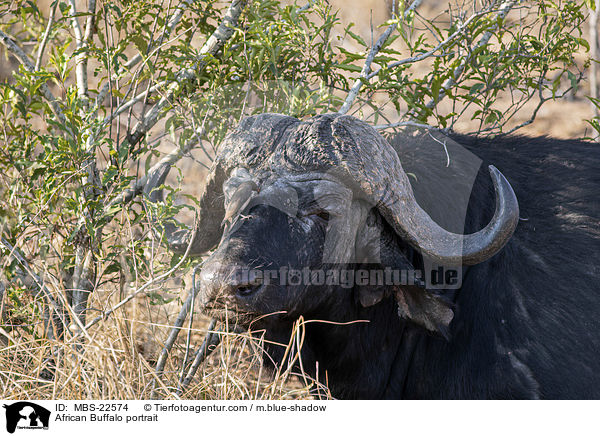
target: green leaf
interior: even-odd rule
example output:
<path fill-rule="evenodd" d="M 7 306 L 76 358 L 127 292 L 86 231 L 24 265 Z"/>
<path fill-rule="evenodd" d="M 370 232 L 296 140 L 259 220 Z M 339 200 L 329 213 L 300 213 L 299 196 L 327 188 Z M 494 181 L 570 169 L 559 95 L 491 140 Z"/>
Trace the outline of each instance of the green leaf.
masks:
<path fill-rule="evenodd" d="M 435 102 L 436 101 L 437 102 L 439 95 L 443 79 L 443 78 L 439 76 L 435 76 L 433 80 L 431 86 L 431 94 Z"/>
<path fill-rule="evenodd" d="M 570 71 L 567 71 L 567 74 L 570 81 L 571 87 L 573 88 L 573 92 L 576 92 L 578 87 L 578 81 L 577 76 Z"/>
<path fill-rule="evenodd" d="M 360 72 L 362 71 L 362 67 L 358 66 L 359 65 L 347 64 L 339 64 L 337 67 L 343 70 L 355 72 Z"/>
<path fill-rule="evenodd" d="M 581 45 L 586 48 L 586 52 L 589 52 L 590 48 L 588 41 L 582 38 L 576 38 L 576 39 L 579 43 Z"/>
<path fill-rule="evenodd" d="M 479 92 L 485 88 L 485 84 L 480 82 L 481 83 L 477 83 L 472 86 L 471 87 L 469 91 L 469 95 L 473 95 Z"/>
<path fill-rule="evenodd" d="M 139 35 L 134 35 L 130 37 L 132 38 L 131 39 L 138 50 L 142 55 L 146 55 L 148 44 L 147 46 L 147 41 L 143 36 Z"/>
<path fill-rule="evenodd" d="M 357 34 L 356 34 L 348 29 L 347 30 L 346 32 L 350 35 L 350 37 L 356 41 L 361 45 L 364 47 L 367 47 L 367 45 L 363 38 Z"/>

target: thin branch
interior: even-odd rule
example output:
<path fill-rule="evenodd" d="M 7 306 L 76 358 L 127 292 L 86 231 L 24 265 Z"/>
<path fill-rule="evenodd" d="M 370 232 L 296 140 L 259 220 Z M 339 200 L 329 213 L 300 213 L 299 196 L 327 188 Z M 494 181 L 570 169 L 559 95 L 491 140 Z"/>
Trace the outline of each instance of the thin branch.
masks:
<path fill-rule="evenodd" d="M 173 325 L 170 333 L 165 343 L 157 360 L 155 372 L 159 377 L 162 373 L 169 353 L 173 346 L 190 311 L 196 294 L 195 289 L 195 283 L 192 284 L 193 288 L 189 293 Z"/>
<path fill-rule="evenodd" d="M 575 88 L 572 85 L 559 95 L 551 97 L 543 97 L 543 76 L 540 80 L 538 92 L 539 97 L 539 101 L 530 118 L 527 120 L 514 127 L 507 132 L 500 134 L 505 135 L 509 135 L 521 128 L 531 124 L 535 121 L 539 110 L 543 104 L 547 101 L 551 99 L 558 99 L 562 98 L 571 91 Z M 578 84 L 583 78 L 583 72 L 581 72 L 577 80 Z"/>
<path fill-rule="evenodd" d="M 50 32 L 52 27 L 54 23 L 56 9 L 58 5 L 58 2 L 55 2 L 50 12 L 48 22 L 42 40 L 38 49 L 38 53 L 36 59 L 35 67 L 35 71 L 39 71 L 45 50 L 49 37 Z"/>
<path fill-rule="evenodd" d="M 189 317 L 188 330 L 187 334 L 186 341 L 185 353 L 183 358 L 180 379 L 180 384 L 183 383 L 185 376 L 185 370 L 187 365 L 191 343 L 192 330 L 194 317 L 195 301 L 197 293 L 197 283 L 196 279 L 197 271 L 201 268 L 201 264 L 194 268 L 193 272 L 192 281 L 192 295 L 190 308 L 189 313 Z M 213 324 L 212 328 L 209 326 L 209 330 L 215 329 Z M 215 319 L 212 321 L 216 323 Z"/>
<path fill-rule="evenodd" d="M 447 145 L 447 141 L 445 138 L 443 142 L 440 140 L 436 138 L 428 131 L 429 132 L 427 132 L 430 138 L 441 145 L 442 145 L 443 148 L 445 152 L 447 160 L 446 167 L 449 167 L 450 163 L 450 156 L 448 152 Z"/>
<path fill-rule="evenodd" d="M 101 107 L 109 92 L 112 82 L 118 80 L 122 74 L 126 71 L 130 69 L 142 60 L 142 56 L 138 54 L 131 59 L 122 66 L 117 72 L 113 74 L 100 90 L 97 95 L 94 110 L 92 114 L 94 117 L 100 107 Z"/>
<path fill-rule="evenodd" d="M 373 126 L 375 129 L 380 130 L 399 127 L 409 127 L 422 128 L 430 130 L 440 130 L 439 128 L 431 125 L 425 124 L 409 121 L 402 121 L 404 122 L 399 122 L 382 125 L 377 125 Z"/>
<path fill-rule="evenodd" d="M 136 96 L 130 99 L 126 102 L 122 104 L 117 108 L 110 114 L 106 116 L 102 123 L 102 126 L 106 126 L 121 114 L 129 109 L 136 104 L 143 100 L 145 100 L 148 95 L 162 88 L 166 83 L 166 81 L 161 81 L 156 84 L 148 89 L 147 89 Z"/>
<path fill-rule="evenodd" d="M 5 33 L 0 29 L 0 42 L 5 46 L 7 50 L 11 52 L 28 71 L 33 73 L 36 71 L 34 65 L 23 50 Z M 44 97 L 49 103 L 54 114 L 63 125 L 67 125 L 65 117 L 55 97 L 50 90 L 46 83 L 41 83 L 40 89 Z"/>
<path fill-rule="evenodd" d="M 216 325 L 216 320 L 212 319 L 210 323 L 204 340 L 201 346 L 196 353 L 195 357 L 185 377 L 181 382 L 178 391 L 180 396 L 190 383 L 200 366 L 220 342 L 220 332 L 215 329 Z"/>
<path fill-rule="evenodd" d="M 374 59 L 392 33 L 396 28 L 398 24 L 395 22 L 388 26 L 388 27 L 372 47 L 368 55 L 359 77 L 351 88 L 345 101 L 342 107 L 340 108 L 339 113 L 346 114 L 350 109 L 359 92 L 363 85 L 363 80 L 367 78 L 371 71 L 371 65 Z M 410 7 L 406 9 L 403 16 L 406 20 L 411 11 L 415 10 L 422 2 L 422 0 L 415 0 Z"/>

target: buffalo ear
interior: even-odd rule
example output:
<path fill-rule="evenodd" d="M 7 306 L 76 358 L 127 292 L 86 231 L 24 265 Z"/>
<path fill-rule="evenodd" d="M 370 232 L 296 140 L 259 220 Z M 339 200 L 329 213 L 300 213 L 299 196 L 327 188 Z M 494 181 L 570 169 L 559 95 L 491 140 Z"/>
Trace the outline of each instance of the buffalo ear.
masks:
<path fill-rule="evenodd" d="M 449 325 L 454 316 L 452 304 L 430 290 L 426 289 L 425 283 L 420 280 L 416 284 L 381 286 L 383 285 L 357 286 L 358 299 L 363 307 L 369 307 L 378 303 L 383 299 L 393 294 L 398 305 L 398 313 L 399 317 L 423 327 L 429 331 L 449 339 Z M 386 230 L 385 223 L 381 216 L 373 209 L 369 215 L 365 225 L 359 233 L 361 239 L 357 239 L 357 251 L 366 259 L 378 259 L 378 262 L 364 263 L 360 266 L 369 269 L 375 267 L 383 270 L 387 267 L 395 270 L 408 272 L 407 277 L 415 277 L 415 267 L 412 260 L 412 253 L 403 251 L 399 246 L 398 239 L 393 231 Z"/>
<path fill-rule="evenodd" d="M 447 340 L 450 338 L 449 329 L 449 325 L 454 316 L 454 312 L 448 303 L 441 298 L 418 286 L 396 286 L 394 289 L 394 295 L 398 305 L 398 315 L 402 318 L 413 322 L 421 326 L 434 333 L 439 334 Z"/>
<path fill-rule="evenodd" d="M 390 287 L 398 305 L 398 316 L 401 318 L 421 326 L 433 333 L 438 334 L 449 341 L 449 325 L 455 315 L 450 303 L 421 286 L 415 285 L 409 286 L 402 285 Z M 356 286 L 359 303 L 364 307 L 370 307 L 378 304 L 381 300 L 390 295 L 389 287 L 368 285 L 366 286 Z"/>

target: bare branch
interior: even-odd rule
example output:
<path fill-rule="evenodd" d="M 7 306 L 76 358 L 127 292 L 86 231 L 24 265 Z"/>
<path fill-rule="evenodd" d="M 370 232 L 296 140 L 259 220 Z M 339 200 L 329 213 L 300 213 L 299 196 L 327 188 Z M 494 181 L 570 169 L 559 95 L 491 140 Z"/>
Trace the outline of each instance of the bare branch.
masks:
<path fill-rule="evenodd" d="M 165 81 L 161 81 L 132 98 L 122 104 L 118 107 L 110 114 L 106 116 L 102 123 L 102 126 L 106 126 L 110 123 L 120 115 L 128 110 L 133 106 L 138 103 L 146 99 L 147 96 L 153 92 L 162 88 L 166 83 Z"/>
<path fill-rule="evenodd" d="M 210 323 L 204 340 L 201 346 L 196 353 L 195 357 L 185 377 L 181 382 L 178 391 L 180 396 L 190 383 L 200 366 L 220 342 L 221 339 L 219 334 L 220 332 L 215 329 L 216 325 L 216 320 L 212 319 Z"/>
<path fill-rule="evenodd" d="M 57 1 L 52 8 L 49 17 L 48 21 L 42 40 L 38 49 L 38 53 L 36 58 L 35 71 L 39 71 L 49 36 L 52 27 L 54 23 L 56 9 L 58 5 Z"/>
<path fill-rule="evenodd" d="M 23 50 L 5 33 L 0 29 L 0 42 L 5 46 L 7 50 L 11 52 L 28 71 L 32 72 L 36 71 L 34 65 Z M 66 126 L 66 119 L 55 97 L 45 83 L 41 83 L 40 89 L 44 97 L 49 103 L 54 114 L 62 124 Z"/>
<path fill-rule="evenodd" d="M 342 107 L 340 108 L 339 113 L 344 114 L 348 112 L 361 89 L 363 85 L 362 79 L 366 78 L 368 75 L 374 58 L 396 27 L 395 23 L 388 27 L 371 49 L 368 55 L 359 77 L 355 82 L 353 86 L 350 90 L 346 99 Z"/>
<path fill-rule="evenodd" d="M 89 0 L 88 7 L 88 16 L 86 22 L 86 27 L 83 34 L 77 15 L 76 5 L 74 0 L 69 0 L 71 5 L 71 21 L 75 36 L 76 45 L 78 52 L 76 56 L 76 76 L 78 95 L 82 100 L 86 108 L 88 104 L 88 55 L 85 50 L 91 37 L 95 15 L 96 0 Z"/>
<path fill-rule="evenodd" d="M 400 122 L 382 125 L 377 125 L 373 126 L 375 129 L 380 130 L 399 127 L 409 127 L 422 128 L 432 130 L 440 130 L 439 128 L 431 125 L 425 124 L 409 121 Z"/>
<path fill-rule="evenodd" d="M 195 283 L 192 283 L 193 287 L 186 299 L 173 325 L 170 333 L 157 360 L 155 371 L 157 375 L 161 375 L 164 369 L 168 355 L 173 346 L 190 311 L 196 294 L 195 289 Z"/>
<path fill-rule="evenodd" d="M 195 300 L 197 293 L 197 284 L 196 277 L 198 270 L 202 267 L 199 265 L 194 268 L 193 272 L 192 281 L 192 295 L 190 308 L 189 313 L 188 331 L 187 332 L 185 353 L 183 358 L 180 379 L 180 386 L 183 382 L 185 377 L 185 371 L 188 361 L 191 342 L 192 330 L 193 325 L 195 304 Z M 214 329 L 214 325 L 209 326 L 209 330 Z M 213 318 L 211 324 L 216 324 L 216 322 Z"/>
<path fill-rule="evenodd" d="M 355 82 L 353 86 L 350 90 L 346 99 L 342 107 L 340 108 L 339 113 L 344 114 L 348 112 L 361 89 L 363 85 L 363 79 L 367 79 L 371 71 L 371 65 L 374 59 L 397 26 L 396 21 L 390 25 L 388 27 L 373 46 L 368 55 L 359 77 Z M 406 9 L 403 16 L 405 18 L 422 3 L 422 0 L 415 0 L 410 7 Z"/>
<path fill-rule="evenodd" d="M 76 5 L 74 0 L 69 0 L 71 7 L 70 15 L 71 19 L 71 23 L 75 36 L 76 47 L 79 52 L 76 56 L 76 79 L 79 98 L 80 96 L 85 103 L 87 100 L 87 56 L 83 53 L 81 51 L 83 47 L 83 36 L 81 28 L 77 18 L 77 12 Z"/>
<path fill-rule="evenodd" d="M 96 0 L 88 0 L 88 15 L 86 21 L 85 31 L 83 39 L 85 43 L 89 43 L 91 39 L 94 26 L 95 22 Z"/>

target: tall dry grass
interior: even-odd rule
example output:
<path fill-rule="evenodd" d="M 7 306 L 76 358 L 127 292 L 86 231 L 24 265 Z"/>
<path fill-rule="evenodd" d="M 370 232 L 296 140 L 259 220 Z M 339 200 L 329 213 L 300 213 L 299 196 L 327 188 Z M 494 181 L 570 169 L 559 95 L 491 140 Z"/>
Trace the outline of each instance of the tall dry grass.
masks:
<path fill-rule="evenodd" d="M 220 343 L 203 363 L 187 388 L 181 391 L 181 382 L 187 370 L 183 364 L 185 356 L 189 364 L 207 332 L 208 320 L 201 317 L 192 326 L 183 328 L 162 372 L 158 375 L 155 369 L 157 357 L 172 326 L 151 320 L 157 315 L 150 312 L 153 307 L 144 304 L 143 298 L 134 300 L 133 305 L 115 313 L 78 337 L 76 328 L 70 328 L 63 341 L 52 340 L 41 336 L 41 325 L 36 328 L 14 327 L 8 332 L 5 324 L 0 330 L 0 397 L 8 400 L 25 399 L 59 399 L 78 400 L 101 399 L 200 399 L 224 400 L 245 399 L 300 399 L 331 398 L 327 387 L 313 380 L 298 366 L 304 335 L 304 320 L 297 321 L 289 344 L 278 344 L 285 349 L 284 365 L 268 370 L 263 361 L 264 337 L 258 332 L 227 333 L 219 332 Z"/>

